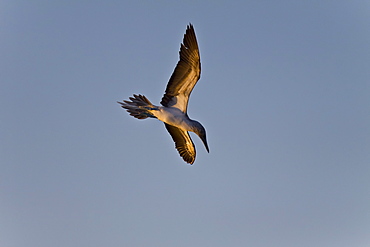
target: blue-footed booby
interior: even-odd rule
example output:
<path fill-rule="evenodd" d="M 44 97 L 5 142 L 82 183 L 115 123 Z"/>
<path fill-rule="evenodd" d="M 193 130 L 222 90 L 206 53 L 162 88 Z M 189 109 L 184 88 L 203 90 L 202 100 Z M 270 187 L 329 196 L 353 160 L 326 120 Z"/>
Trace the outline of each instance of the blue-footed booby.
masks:
<path fill-rule="evenodd" d="M 188 100 L 193 89 L 200 77 L 201 67 L 199 50 L 197 41 L 193 26 L 190 23 L 187 27 L 180 49 L 179 56 L 180 58 L 170 78 L 166 88 L 165 93 L 160 103 L 163 106 L 154 106 L 144 95 L 133 95 L 133 97 L 129 97 L 130 101 L 126 100 L 122 102 L 117 102 L 132 116 L 139 119 L 156 118 L 164 123 L 167 130 L 170 134 L 180 155 L 184 161 L 190 164 L 194 163 L 196 155 L 196 150 L 188 131 L 196 133 L 204 143 L 207 152 L 209 152 L 206 136 L 205 128 L 198 122 L 189 118 L 187 112 Z"/>

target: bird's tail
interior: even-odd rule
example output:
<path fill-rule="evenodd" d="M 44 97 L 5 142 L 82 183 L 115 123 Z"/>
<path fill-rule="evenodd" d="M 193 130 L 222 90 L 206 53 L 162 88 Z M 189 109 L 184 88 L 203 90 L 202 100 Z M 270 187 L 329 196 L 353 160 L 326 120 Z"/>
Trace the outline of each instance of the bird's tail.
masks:
<path fill-rule="evenodd" d="M 158 107 L 154 106 L 145 96 L 141 95 L 137 95 L 133 94 L 134 97 L 129 97 L 130 101 L 116 102 L 122 105 L 120 106 L 128 111 L 131 116 L 132 116 L 139 119 L 145 119 L 149 117 L 153 118 L 157 118 L 151 113 L 151 110 L 158 110 Z"/>

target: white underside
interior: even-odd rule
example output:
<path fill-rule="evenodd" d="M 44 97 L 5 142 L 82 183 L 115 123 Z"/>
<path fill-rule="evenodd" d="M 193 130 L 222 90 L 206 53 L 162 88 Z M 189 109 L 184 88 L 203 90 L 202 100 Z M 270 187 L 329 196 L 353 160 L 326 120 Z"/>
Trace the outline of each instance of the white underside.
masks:
<path fill-rule="evenodd" d="M 187 115 L 177 108 L 171 107 L 164 107 L 158 106 L 159 110 L 156 110 L 150 111 L 157 119 L 163 122 L 187 131 L 192 131 L 192 124 L 191 120 L 187 117 Z"/>

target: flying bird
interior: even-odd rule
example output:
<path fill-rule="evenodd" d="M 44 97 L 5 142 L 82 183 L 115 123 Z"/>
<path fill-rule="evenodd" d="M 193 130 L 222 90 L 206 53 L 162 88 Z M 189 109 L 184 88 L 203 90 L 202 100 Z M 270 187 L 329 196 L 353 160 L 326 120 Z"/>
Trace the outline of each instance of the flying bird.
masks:
<path fill-rule="evenodd" d="M 183 41 L 180 48 L 179 55 L 180 58 L 170 78 L 166 88 L 165 93 L 160 103 L 162 106 L 153 105 L 144 95 L 134 95 L 127 100 L 118 103 L 132 116 L 139 119 L 156 118 L 164 123 L 167 130 L 175 143 L 175 146 L 183 160 L 190 164 L 194 163 L 196 155 L 196 149 L 188 131 L 196 133 L 200 138 L 204 144 L 208 153 L 209 151 L 206 136 L 206 130 L 199 122 L 189 118 L 187 112 L 188 103 L 190 95 L 195 85 L 200 78 L 201 68 L 199 49 L 193 25 L 189 24 L 184 35 Z"/>

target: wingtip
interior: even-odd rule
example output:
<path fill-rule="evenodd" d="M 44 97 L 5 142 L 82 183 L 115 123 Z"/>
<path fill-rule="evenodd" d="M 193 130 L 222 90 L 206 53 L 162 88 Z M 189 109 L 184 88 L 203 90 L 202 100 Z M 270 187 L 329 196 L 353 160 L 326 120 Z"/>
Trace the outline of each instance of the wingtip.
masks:
<path fill-rule="evenodd" d="M 186 155 L 182 155 L 180 153 L 180 156 L 182 156 L 183 160 L 190 165 L 193 165 L 195 161 L 195 157 L 191 157 Z"/>
<path fill-rule="evenodd" d="M 194 29 L 193 25 L 190 21 L 188 25 L 187 24 L 187 29 L 190 30 L 190 29 Z"/>

